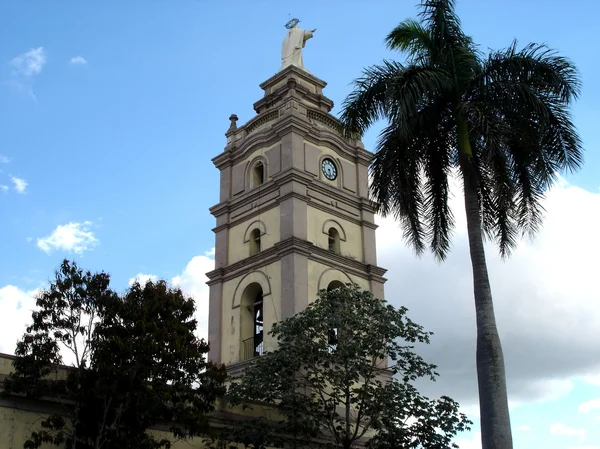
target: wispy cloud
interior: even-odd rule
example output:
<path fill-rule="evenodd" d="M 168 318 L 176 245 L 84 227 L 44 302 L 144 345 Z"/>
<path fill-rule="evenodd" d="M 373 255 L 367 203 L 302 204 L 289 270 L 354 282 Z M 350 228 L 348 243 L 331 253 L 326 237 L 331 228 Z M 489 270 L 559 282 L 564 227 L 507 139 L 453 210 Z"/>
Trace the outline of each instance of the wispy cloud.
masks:
<path fill-rule="evenodd" d="M 579 405 L 578 410 L 579 413 L 587 413 L 595 409 L 600 409 L 600 398 L 597 398 L 583 403 Z"/>
<path fill-rule="evenodd" d="M 568 426 L 562 423 L 556 423 L 550 426 L 550 432 L 552 435 L 563 436 L 579 436 L 581 442 L 585 441 L 586 431 L 584 428 L 579 429 Z"/>
<path fill-rule="evenodd" d="M 517 431 L 529 431 L 532 429 L 529 426 L 525 425 L 521 425 L 516 428 Z"/>
<path fill-rule="evenodd" d="M 8 186 L 4 185 L 0 185 L 0 191 L 5 192 L 7 192 L 9 188 Z"/>
<path fill-rule="evenodd" d="M 75 65 L 83 65 L 87 64 L 87 60 L 81 56 L 75 56 L 70 59 L 70 64 Z"/>
<path fill-rule="evenodd" d="M 98 244 L 98 240 L 94 235 L 91 229 L 92 222 L 86 221 L 81 223 L 71 222 L 67 224 L 57 226 L 51 234 L 45 237 L 37 239 L 37 245 L 43 252 L 50 253 L 55 250 L 62 250 L 78 254 L 91 250 Z"/>
<path fill-rule="evenodd" d="M 14 177 L 11 177 L 11 181 L 13 182 L 15 190 L 20 194 L 24 194 L 28 184 L 24 179 L 16 177 L 12 176 Z"/>
<path fill-rule="evenodd" d="M 0 163 L 2 163 L 6 164 L 10 162 L 10 158 L 7 157 L 3 155 L 0 155 Z"/>
<path fill-rule="evenodd" d="M 15 74 L 26 76 L 33 76 L 39 74 L 47 61 L 47 58 L 43 47 L 38 47 L 21 54 L 12 59 L 10 63 L 14 70 Z"/>

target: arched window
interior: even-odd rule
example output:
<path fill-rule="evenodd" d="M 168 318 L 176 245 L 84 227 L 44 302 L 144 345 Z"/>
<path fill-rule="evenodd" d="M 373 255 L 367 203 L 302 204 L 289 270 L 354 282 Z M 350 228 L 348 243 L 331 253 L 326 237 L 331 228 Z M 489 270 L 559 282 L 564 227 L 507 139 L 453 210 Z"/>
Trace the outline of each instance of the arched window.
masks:
<path fill-rule="evenodd" d="M 345 285 L 340 281 L 335 280 L 331 282 L 330 282 L 327 288 L 327 290 L 328 292 L 339 288 L 341 289 L 345 288 Z"/>
<path fill-rule="evenodd" d="M 265 167 L 263 163 L 259 161 L 252 169 L 251 174 L 252 187 L 255 187 L 264 183 L 265 179 Z"/>
<path fill-rule="evenodd" d="M 337 254 L 340 254 L 340 235 L 338 231 L 338 230 L 333 227 L 331 227 L 328 232 L 328 249 L 333 252 Z"/>
<path fill-rule="evenodd" d="M 334 327 L 329 330 L 327 335 L 328 347 L 329 352 L 335 351 L 339 342 L 338 328 Z M 347 287 L 340 281 L 335 280 L 330 282 L 327 288 L 328 292 L 338 289 L 342 289 Z"/>
<path fill-rule="evenodd" d="M 261 233 L 260 229 L 256 228 L 251 232 L 249 241 L 250 249 L 250 256 L 254 255 L 260 252 L 261 250 Z"/>
<path fill-rule="evenodd" d="M 263 291 L 259 284 L 253 283 L 246 288 L 243 299 L 245 306 L 242 311 L 241 338 L 241 360 L 247 360 L 262 355 L 264 351 L 264 324 L 263 301 Z"/>

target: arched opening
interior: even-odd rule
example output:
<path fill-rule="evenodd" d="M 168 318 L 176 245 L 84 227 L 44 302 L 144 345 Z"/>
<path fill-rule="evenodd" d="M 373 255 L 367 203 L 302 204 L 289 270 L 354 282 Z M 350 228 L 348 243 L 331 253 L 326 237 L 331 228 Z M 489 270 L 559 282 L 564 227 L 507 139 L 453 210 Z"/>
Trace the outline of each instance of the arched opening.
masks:
<path fill-rule="evenodd" d="M 261 250 L 261 233 L 260 229 L 256 228 L 251 232 L 249 241 L 250 251 L 250 256 L 254 255 L 260 252 Z"/>
<path fill-rule="evenodd" d="M 328 347 L 329 352 L 335 351 L 339 342 L 338 327 L 334 327 L 329 330 L 327 335 Z M 347 287 L 340 281 L 336 280 L 330 282 L 327 288 L 327 291 L 330 292 L 337 289 L 343 289 Z"/>
<path fill-rule="evenodd" d="M 328 232 L 328 249 L 333 252 L 337 254 L 340 254 L 340 235 L 337 229 L 333 227 L 331 227 Z"/>
<path fill-rule="evenodd" d="M 345 285 L 340 281 L 335 280 L 331 282 L 330 282 L 327 288 L 327 290 L 328 292 L 336 289 L 341 289 L 345 288 Z"/>
<path fill-rule="evenodd" d="M 263 300 L 263 290 L 259 284 L 253 283 L 248 286 L 244 292 L 242 300 L 241 317 L 241 360 L 247 360 L 262 355 L 264 351 L 264 323 Z"/>
<path fill-rule="evenodd" d="M 259 161 L 253 168 L 251 173 L 252 187 L 255 187 L 264 183 L 265 177 L 265 167 L 263 163 Z"/>

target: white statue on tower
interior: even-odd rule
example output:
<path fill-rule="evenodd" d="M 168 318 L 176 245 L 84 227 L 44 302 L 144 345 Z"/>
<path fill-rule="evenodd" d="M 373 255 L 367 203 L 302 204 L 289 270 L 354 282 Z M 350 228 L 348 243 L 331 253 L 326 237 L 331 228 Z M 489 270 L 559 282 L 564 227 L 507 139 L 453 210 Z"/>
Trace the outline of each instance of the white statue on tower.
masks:
<path fill-rule="evenodd" d="M 290 65 L 296 66 L 305 70 L 303 63 L 302 52 L 306 41 L 312 37 L 316 29 L 308 31 L 302 29 L 297 26 L 299 19 L 293 17 L 285 26 L 289 31 L 283 42 L 282 49 L 282 63 L 281 70 Z"/>

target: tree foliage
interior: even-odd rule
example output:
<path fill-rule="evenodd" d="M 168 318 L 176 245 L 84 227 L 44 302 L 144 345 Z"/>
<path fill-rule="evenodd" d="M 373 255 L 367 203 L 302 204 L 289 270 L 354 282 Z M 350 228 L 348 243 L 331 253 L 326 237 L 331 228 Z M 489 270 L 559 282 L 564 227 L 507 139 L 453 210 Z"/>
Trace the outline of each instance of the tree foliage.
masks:
<path fill-rule="evenodd" d="M 347 288 L 319 292 L 318 299 L 302 312 L 274 325 L 270 333 L 277 341 L 277 350 L 257 359 L 230 388 L 229 399 L 234 404 L 245 404 L 256 417 L 233 428 L 226 437 L 249 448 L 260 449 L 268 446 L 313 447 L 319 441 L 331 447 L 350 448 L 360 441 L 374 448 L 430 448 L 443 449 L 453 447 L 450 442 L 455 433 L 468 428 L 469 420 L 458 412 L 458 404 L 448 397 L 430 400 L 419 394 L 411 382 L 422 377 L 436 378 L 435 366 L 427 363 L 414 352 L 413 343 L 428 343 L 430 334 L 406 317 L 406 308 L 396 309 L 355 285 L 348 284 Z"/>
<path fill-rule="evenodd" d="M 184 296 L 180 290 L 171 288 L 163 281 L 133 284 L 123 296 L 110 290 L 109 274 L 84 272 L 76 263 L 64 260 L 49 287 L 38 295 L 32 322 L 17 345 L 13 371 L 5 381 L 4 394 L 50 399 L 56 406 L 56 412 L 42 421 L 40 430 L 33 432 L 24 447 L 28 449 L 39 448 L 43 443 L 64 444 L 67 449 L 135 448 L 151 449 L 171 447 L 168 440 L 157 440 L 147 433 L 148 428 L 157 424 L 166 424 L 178 439 L 206 433 L 208 426 L 207 413 L 213 410 L 216 397 L 224 392 L 224 369 L 207 362 L 208 343 L 196 337 L 195 305 L 193 299 Z M 67 367 L 62 365 L 67 359 L 73 363 Z"/>

